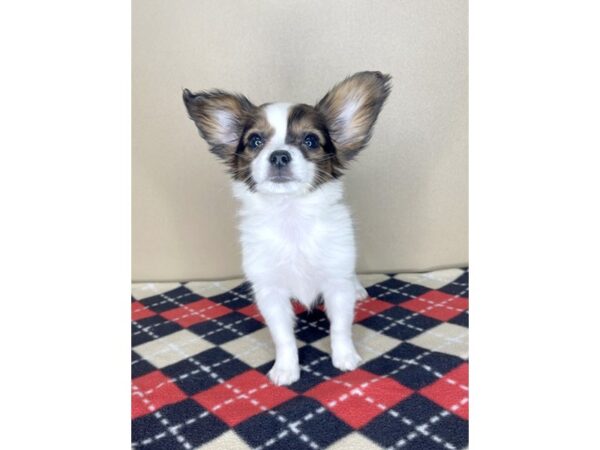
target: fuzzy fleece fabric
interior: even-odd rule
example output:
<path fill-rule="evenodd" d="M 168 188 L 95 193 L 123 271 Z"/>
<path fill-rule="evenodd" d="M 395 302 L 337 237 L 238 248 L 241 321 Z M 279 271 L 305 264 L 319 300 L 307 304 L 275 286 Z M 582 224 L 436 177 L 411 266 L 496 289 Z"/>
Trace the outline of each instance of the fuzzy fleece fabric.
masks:
<path fill-rule="evenodd" d="M 296 333 L 301 369 L 301 379 L 286 388 L 273 385 L 266 376 L 274 361 L 274 350 L 268 330 L 252 299 L 250 286 L 242 280 L 174 283 L 135 283 L 132 288 L 132 448 L 148 450 L 167 449 L 285 449 L 326 449 L 363 450 L 384 448 L 461 450 L 468 445 L 468 268 L 454 268 L 424 273 L 373 274 L 359 276 L 370 297 L 357 304 L 353 332 L 355 345 L 363 360 L 356 370 L 343 373 L 332 366 L 330 355 L 329 324 L 321 305 L 309 312 L 294 303 L 297 318 Z"/>

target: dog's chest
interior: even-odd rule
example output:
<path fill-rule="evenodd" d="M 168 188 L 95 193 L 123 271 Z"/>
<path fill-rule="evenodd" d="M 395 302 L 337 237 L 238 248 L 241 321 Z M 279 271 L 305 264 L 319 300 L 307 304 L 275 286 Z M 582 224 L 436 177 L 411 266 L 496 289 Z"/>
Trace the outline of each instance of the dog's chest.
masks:
<path fill-rule="evenodd" d="M 281 271 L 291 272 L 297 276 L 301 276 L 318 270 L 322 254 L 327 252 L 327 225 L 326 220 L 302 210 L 290 207 L 281 209 L 278 214 L 267 214 L 263 217 L 256 217 L 252 220 L 246 221 L 242 226 L 242 240 L 248 251 L 248 257 L 261 266 L 277 268 Z"/>
<path fill-rule="evenodd" d="M 293 297 L 308 305 L 318 296 L 325 280 L 339 272 L 344 274 L 352 272 L 354 253 L 350 219 L 342 205 L 331 205 L 330 209 L 317 211 L 303 204 L 293 204 L 279 205 L 261 210 L 253 210 L 244 214 L 240 225 L 244 270 L 250 281 L 284 288 Z"/>

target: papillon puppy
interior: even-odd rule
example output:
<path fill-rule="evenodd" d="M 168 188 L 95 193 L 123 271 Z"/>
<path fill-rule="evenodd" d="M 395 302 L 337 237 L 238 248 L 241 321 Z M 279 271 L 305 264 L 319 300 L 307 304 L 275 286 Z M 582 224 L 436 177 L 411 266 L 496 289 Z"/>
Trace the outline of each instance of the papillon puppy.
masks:
<path fill-rule="evenodd" d="M 343 202 L 342 174 L 347 165 L 368 143 L 375 122 L 390 91 L 390 76 L 377 72 L 360 72 L 349 77 L 335 86 L 314 106 L 306 104 L 270 103 L 256 106 L 244 96 L 217 90 L 193 93 L 185 88 L 183 99 L 189 115 L 214 154 L 225 162 L 233 180 L 233 194 L 240 202 L 240 224 L 243 270 L 252 287 L 256 303 L 270 331 L 275 347 L 275 362 L 268 375 L 274 384 L 287 385 L 299 380 L 300 370 L 294 331 L 295 319 L 291 299 L 295 299 L 309 309 L 322 297 L 330 324 L 332 364 L 342 371 L 354 370 L 361 360 L 353 344 L 351 330 L 354 317 L 355 302 L 368 296 L 355 275 L 356 249 L 351 215 Z"/>

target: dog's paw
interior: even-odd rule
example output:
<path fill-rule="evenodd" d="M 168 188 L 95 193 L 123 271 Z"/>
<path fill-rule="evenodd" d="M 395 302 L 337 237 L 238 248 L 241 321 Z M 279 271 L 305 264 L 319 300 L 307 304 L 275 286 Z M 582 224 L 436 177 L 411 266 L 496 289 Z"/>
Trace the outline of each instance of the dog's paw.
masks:
<path fill-rule="evenodd" d="M 300 376 L 300 369 L 298 364 L 294 365 L 278 365 L 276 363 L 268 373 L 269 377 L 274 384 L 279 386 L 291 384 L 298 380 Z"/>
<path fill-rule="evenodd" d="M 355 297 L 357 301 L 360 301 L 365 299 L 369 297 L 369 296 L 366 290 L 362 285 L 358 284 L 355 287 Z"/>
<path fill-rule="evenodd" d="M 339 351 L 333 353 L 332 360 L 333 365 L 337 368 L 342 371 L 348 371 L 356 369 L 362 360 L 358 353 L 353 349 L 341 352 Z"/>

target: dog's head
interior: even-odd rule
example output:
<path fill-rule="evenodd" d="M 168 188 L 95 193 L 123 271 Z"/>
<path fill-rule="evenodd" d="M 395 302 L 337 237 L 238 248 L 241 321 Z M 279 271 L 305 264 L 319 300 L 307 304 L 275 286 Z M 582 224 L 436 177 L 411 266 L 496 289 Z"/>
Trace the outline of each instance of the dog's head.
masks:
<path fill-rule="evenodd" d="M 361 72 L 353 75 L 338 84 L 314 106 L 302 104 L 273 103 L 255 106 L 246 97 L 217 90 L 195 93 L 184 89 L 183 98 L 190 117 L 196 124 L 202 137 L 209 143 L 212 152 L 225 161 L 234 179 L 245 183 L 250 191 L 263 193 L 284 194 L 308 192 L 329 181 L 339 178 L 348 161 L 352 160 L 369 141 L 374 123 L 390 91 L 390 77 L 379 72 Z"/>

